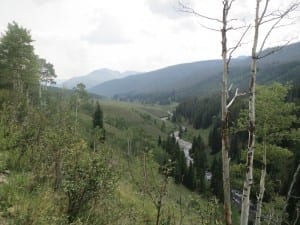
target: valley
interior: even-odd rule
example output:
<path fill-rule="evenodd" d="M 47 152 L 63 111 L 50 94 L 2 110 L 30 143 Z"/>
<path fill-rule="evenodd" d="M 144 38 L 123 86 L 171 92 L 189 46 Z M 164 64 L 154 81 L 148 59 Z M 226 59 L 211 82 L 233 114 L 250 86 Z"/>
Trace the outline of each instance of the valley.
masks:
<path fill-rule="evenodd" d="M 300 179 L 299 174 L 300 144 L 300 42 L 292 43 L 281 48 L 268 48 L 259 52 L 269 56 L 261 59 L 256 55 L 232 58 L 230 54 L 223 54 L 224 60 L 207 60 L 173 65 L 147 72 L 138 72 L 131 70 L 124 72 L 108 69 L 97 69 L 86 75 L 65 80 L 62 86 L 55 85 L 57 75 L 53 64 L 36 54 L 30 31 L 13 21 L 7 25 L 7 30 L 0 36 L 0 224 L 41 225 L 151 225 L 230 225 L 234 224 L 277 225 L 288 224 L 299 225 L 299 213 Z"/>

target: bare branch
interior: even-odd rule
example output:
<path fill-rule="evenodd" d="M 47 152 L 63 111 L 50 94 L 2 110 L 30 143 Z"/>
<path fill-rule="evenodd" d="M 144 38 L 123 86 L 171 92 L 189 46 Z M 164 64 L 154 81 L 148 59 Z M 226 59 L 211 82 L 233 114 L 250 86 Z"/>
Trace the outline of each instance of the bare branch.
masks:
<path fill-rule="evenodd" d="M 260 25 L 262 21 L 265 16 L 268 6 L 270 0 L 266 0 L 265 3 L 265 5 L 263 11 L 260 16 L 259 20 L 258 21 L 258 25 Z"/>
<path fill-rule="evenodd" d="M 260 25 L 266 24 L 279 19 L 281 18 L 281 14 L 280 16 L 273 17 L 269 19 L 267 19 L 263 21 L 262 21 Z"/>
<path fill-rule="evenodd" d="M 249 27 L 245 25 L 242 26 L 235 27 L 231 27 L 233 26 L 227 28 L 226 31 L 233 31 L 231 30 L 235 31 L 238 30 Z M 249 26 L 250 26 L 250 25 L 249 24 Z"/>
<path fill-rule="evenodd" d="M 236 99 L 236 98 L 247 94 L 245 93 L 238 93 L 238 88 L 237 88 L 234 96 L 231 101 L 227 104 L 226 108 L 229 109 Z"/>
<path fill-rule="evenodd" d="M 229 11 L 230 10 L 232 5 L 235 0 L 231 0 L 228 5 L 227 11 Z"/>
<path fill-rule="evenodd" d="M 289 13 L 293 11 L 297 8 L 298 8 L 300 3 L 295 3 L 291 5 L 277 18 L 277 20 L 271 27 L 265 36 L 262 43 L 259 52 L 258 50 L 258 55 L 262 54 L 260 53 L 262 52 L 267 40 L 274 29 L 278 27 L 278 25 Z M 261 23 L 263 18 L 261 16 L 260 23 Z M 270 0 L 266 0 L 268 1 Z"/>
<path fill-rule="evenodd" d="M 233 86 L 232 82 L 229 88 L 228 87 L 228 92 L 231 91 L 231 90 Z"/>
<path fill-rule="evenodd" d="M 233 48 L 229 49 L 229 56 L 227 62 L 228 63 L 229 63 L 231 59 L 233 54 L 236 50 L 237 48 L 241 46 L 241 43 L 244 38 L 246 34 L 249 30 L 251 26 L 249 25 L 248 25 L 243 33 L 237 43 Z"/>
<path fill-rule="evenodd" d="M 208 27 L 203 24 L 198 22 L 199 25 L 204 28 L 208 30 L 220 32 L 220 29 L 209 27 Z"/>
<path fill-rule="evenodd" d="M 298 221 L 300 215 L 300 211 L 298 207 L 296 210 L 296 218 L 293 224 L 294 225 L 296 225 Z"/>
<path fill-rule="evenodd" d="M 289 197 L 295 199 L 300 199 L 300 196 L 296 196 L 292 195 Z"/>
<path fill-rule="evenodd" d="M 284 11 L 277 10 L 276 12 L 273 12 L 263 17 L 260 24 L 261 25 L 271 22 L 275 20 L 282 19 L 284 17 L 286 19 L 293 19 L 288 17 L 288 14 L 293 11 L 296 11 L 299 6 L 300 3 L 298 2 L 296 2 L 292 4 Z M 265 19 L 268 18 L 270 19 Z"/>
<path fill-rule="evenodd" d="M 275 28 L 280 22 L 283 18 L 284 17 L 282 17 L 278 19 L 271 27 L 265 36 L 262 43 L 259 51 L 258 52 L 258 57 L 261 53 L 262 52 L 267 40 L 271 34 L 272 32 Z"/>
<path fill-rule="evenodd" d="M 288 45 L 289 45 L 290 41 L 287 41 L 285 44 L 274 48 L 270 51 L 266 53 L 265 54 L 260 56 L 261 52 L 260 55 L 259 53 L 257 59 L 261 59 L 273 54 L 279 51 Z"/>
<path fill-rule="evenodd" d="M 201 18 L 213 21 L 220 23 L 222 23 L 222 20 L 216 18 L 210 17 L 208 16 L 197 12 L 193 9 L 192 8 L 185 5 L 180 1 L 178 1 L 178 3 L 181 8 L 179 11 L 192 14 Z"/>
<path fill-rule="evenodd" d="M 283 206 L 281 217 L 281 221 L 284 217 L 284 215 L 288 206 L 288 203 L 291 197 L 291 194 L 297 179 L 298 174 L 300 170 L 300 162 L 299 162 L 297 167 L 293 175 L 293 178 L 289 188 L 285 203 L 284 208 Z"/>

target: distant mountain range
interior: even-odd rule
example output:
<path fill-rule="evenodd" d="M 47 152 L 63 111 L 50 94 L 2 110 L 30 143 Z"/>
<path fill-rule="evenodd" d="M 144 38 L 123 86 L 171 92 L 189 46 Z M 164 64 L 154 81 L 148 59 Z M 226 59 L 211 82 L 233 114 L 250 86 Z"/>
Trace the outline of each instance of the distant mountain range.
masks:
<path fill-rule="evenodd" d="M 126 99 L 132 99 L 151 100 L 176 97 L 179 98 L 196 95 L 199 96 L 215 92 L 220 90 L 220 85 L 222 70 L 222 60 L 210 60 L 205 61 L 182 64 L 171 66 L 150 72 L 133 75 L 119 79 L 107 81 L 88 89 L 92 93 L 105 96 Z M 267 84 L 275 81 L 282 82 L 292 81 L 300 84 L 300 42 L 287 46 L 279 51 L 272 54 L 267 57 L 260 60 L 258 64 L 258 75 L 257 80 L 259 84 Z M 250 57 L 239 57 L 232 60 L 230 66 L 230 82 L 234 85 L 232 86 L 246 89 L 248 86 L 250 71 Z M 272 49 L 267 49 L 264 53 L 274 50 Z"/>
<path fill-rule="evenodd" d="M 71 89 L 77 85 L 78 83 L 82 83 L 85 84 L 86 88 L 88 89 L 100 84 L 106 81 L 122 78 L 131 75 L 139 73 L 135 71 L 127 71 L 122 73 L 118 71 L 107 69 L 103 69 L 95 70 L 88 74 L 83 76 L 75 77 L 71 78 L 62 82 L 57 82 L 59 86 L 63 86 L 63 87 Z"/>
<path fill-rule="evenodd" d="M 212 60 L 210 61 L 206 61 L 194 63 L 190 63 L 177 65 L 168 67 L 154 71 L 149 72 L 130 76 L 122 79 L 108 81 L 89 89 L 89 91 L 98 94 L 110 97 L 112 97 L 115 95 L 133 95 L 143 93 L 169 92 L 173 90 L 179 90 L 183 88 L 187 88 L 194 84 L 195 81 L 199 82 L 203 81 L 212 76 L 217 72 L 221 72 L 221 62 L 217 60 Z M 205 73 L 201 73 L 201 71 L 205 71 Z"/>

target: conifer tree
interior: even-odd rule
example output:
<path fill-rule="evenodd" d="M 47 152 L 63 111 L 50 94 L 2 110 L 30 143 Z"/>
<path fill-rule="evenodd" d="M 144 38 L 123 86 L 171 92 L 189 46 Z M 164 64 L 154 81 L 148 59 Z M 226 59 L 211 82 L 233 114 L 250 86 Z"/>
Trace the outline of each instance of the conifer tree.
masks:
<path fill-rule="evenodd" d="M 221 160 L 218 158 L 214 158 L 211 169 L 212 173 L 211 183 L 210 185 L 212 193 L 220 200 L 223 201 L 223 188 L 222 190 L 223 185 L 222 176 L 222 167 Z"/>
<path fill-rule="evenodd" d="M 30 93 L 29 90 L 33 91 L 33 90 L 38 88 L 39 81 L 38 64 L 38 59 L 34 52 L 34 48 L 32 44 L 33 41 L 31 37 L 30 32 L 26 29 L 20 26 L 15 22 L 8 24 L 7 30 L 1 38 L 0 41 L 0 86 L 7 89 L 12 89 L 17 93 L 24 94 L 28 97 Z"/>
<path fill-rule="evenodd" d="M 159 134 L 158 141 L 158 146 L 161 146 L 162 144 L 161 136 Z"/>
<path fill-rule="evenodd" d="M 205 146 L 202 139 L 200 135 L 196 138 L 197 137 L 194 137 L 191 151 L 191 155 L 193 159 L 194 172 L 196 177 L 196 187 L 197 191 L 202 192 L 206 191 L 205 190 L 205 172 L 207 164 L 207 162 L 205 150 Z"/>
<path fill-rule="evenodd" d="M 100 127 L 98 128 L 103 128 L 103 113 L 101 108 L 99 102 L 97 102 L 96 107 L 96 109 L 93 115 L 93 128 Z"/>
<path fill-rule="evenodd" d="M 106 134 L 103 123 L 103 112 L 100 106 L 99 102 L 97 102 L 96 107 L 96 109 L 93 115 L 93 137 L 94 141 L 93 146 L 94 144 L 94 151 L 96 148 L 96 143 L 99 141 L 103 143 L 105 141 L 106 135 Z"/>
<path fill-rule="evenodd" d="M 211 154 L 214 154 L 220 151 L 222 146 L 220 145 L 222 145 L 220 137 L 221 137 L 220 128 L 218 123 L 215 123 L 212 128 L 212 129 L 209 134 L 208 141 L 210 143 L 208 143 L 211 148 Z"/>

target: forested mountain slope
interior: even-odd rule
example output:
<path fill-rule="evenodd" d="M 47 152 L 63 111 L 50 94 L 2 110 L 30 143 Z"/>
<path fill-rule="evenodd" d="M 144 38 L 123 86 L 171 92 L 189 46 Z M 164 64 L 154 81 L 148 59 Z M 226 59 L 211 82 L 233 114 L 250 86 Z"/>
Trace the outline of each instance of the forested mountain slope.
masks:
<path fill-rule="evenodd" d="M 216 71 L 221 72 L 221 62 L 217 60 L 213 60 L 211 61 L 207 61 L 177 65 L 168 67 L 158 70 L 150 72 L 127 77 L 127 78 L 120 79 L 106 82 L 100 85 L 94 87 L 90 89 L 90 91 L 99 94 L 112 97 L 117 94 L 132 94 L 145 93 L 149 94 L 157 91 L 160 92 L 172 92 L 173 90 L 177 90 L 183 87 L 188 87 L 193 84 L 196 80 L 200 81 L 204 80 L 213 75 Z M 199 73 L 199 71 L 205 71 L 205 73 Z M 185 82 L 183 84 L 182 82 L 184 78 Z"/>
<path fill-rule="evenodd" d="M 176 99 L 189 96 L 201 96 L 209 94 L 213 92 L 219 91 L 222 68 L 221 60 L 212 60 L 176 65 L 146 73 L 127 77 L 122 79 L 114 80 L 103 83 L 90 89 L 91 92 L 106 96 L 124 99 L 140 99 L 144 101 L 154 102 L 165 101 L 168 99 Z M 260 60 L 258 66 L 259 69 L 257 81 L 260 84 L 268 84 L 276 81 L 284 83 L 288 81 L 300 82 L 300 43 L 294 43 Z M 231 60 L 230 68 L 230 81 L 234 86 L 244 89 L 248 88 L 250 61 L 250 57 L 242 57 Z M 268 49 L 263 53 L 267 53 L 274 49 Z"/>
<path fill-rule="evenodd" d="M 83 83 L 86 87 L 87 88 L 91 88 L 102 83 L 110 80 L 122 78 L 131 75 L 139 73 L 134 71 L 129 71 L 121 73 L 121 72 L 103 68 L 103 69 L 94 70 L 86 75 L 81 76 L 77 77 L 74 77 L 63 82 L 62 85 L 63 87 L 71 89 L 75 87 L 78 83 Z"/>

